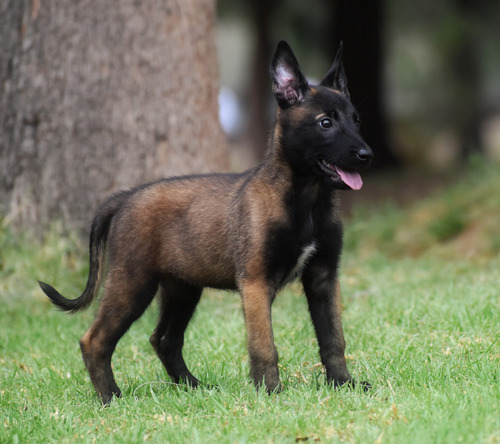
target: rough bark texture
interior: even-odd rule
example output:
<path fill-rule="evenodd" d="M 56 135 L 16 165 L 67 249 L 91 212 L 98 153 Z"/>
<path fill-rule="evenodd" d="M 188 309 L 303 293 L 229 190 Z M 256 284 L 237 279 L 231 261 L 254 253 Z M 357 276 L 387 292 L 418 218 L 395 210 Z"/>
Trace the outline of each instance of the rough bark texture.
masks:
<path fill-rule="evenodd" d="M 217 109 L 218 77 L 214 38 L 215 10 L 214 0 L 122 0 L 118 1 L 84 0 L 75 1 L 51 0 L 11 0 L 1 3 L 0 18 L 0 193 L 1 212 L 18 226 L 33 225 L 44 228 L 51 220 L 63 218 L 68 226 L 86 230 L 99 203 L 111 192 L 161 177 L 196 172 L 220 171 L 227 167 L 227 147 L 219 125 Z"/>

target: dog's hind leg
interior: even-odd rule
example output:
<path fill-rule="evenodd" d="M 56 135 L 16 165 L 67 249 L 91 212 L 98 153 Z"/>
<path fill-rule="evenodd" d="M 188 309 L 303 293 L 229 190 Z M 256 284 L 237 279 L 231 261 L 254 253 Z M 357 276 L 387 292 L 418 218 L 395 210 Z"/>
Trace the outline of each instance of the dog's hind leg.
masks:
<path fill-rule="evenodd" d="M 133 322 L 139 318 L 150 303 L 154 296 L 158 285 L 156 281 L 152 280 L 147 284 L 140 287 L 131 280 L 127 280 L 121 273 L 119 277 L 109 275 L 106 285 L 106 289 L 98 312 L 94 322 L 81 339 L 80 344 L 83 358 L 92 382 L 104 405 L 109 404 L 113 395 L 120 397 L 121 392 L 115 381 L 111 365 L 111 357 L 119 340 L 129 328 Z"/>
<path fill-rule="evenodd" d="M 150 338 L 151 343 L 170 377 L 177 383 L 183 382 L 195 388 L 199 383 L 198 379 L 191 374 L 187 367 L 182 354 L 182 350 L 184 343 L 184 333 L 199 301 L 201 296 L 202 288 L 191 285 L 183 281 L 170 277 L 165 279 L 161 282 L 160 303 L 160 314 L 158 324 Z"/>

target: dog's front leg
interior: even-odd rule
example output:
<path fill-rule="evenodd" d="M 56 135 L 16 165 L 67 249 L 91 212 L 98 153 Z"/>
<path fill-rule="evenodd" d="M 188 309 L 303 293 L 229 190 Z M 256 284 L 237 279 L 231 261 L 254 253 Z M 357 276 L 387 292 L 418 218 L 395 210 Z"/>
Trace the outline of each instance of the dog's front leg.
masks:
<path fill-rule="evenodd" d="M 326 371 L 327 381 L 337 386 L 352 382 L 352 378 L 347 368 L 345 357 L 345 342 L 343 334 L 341 315 L 340 289 L 335 271 L 319 263 L 311 263 L 303 273 L 302 280 L 307 299 L 311 317 L 317 336 L 321 359 Z"/>
<path fill-rule="evenodd" d="M 263 384 L 268 393 L 275 391 L 280 389 L 278 366 L 278 354 L 274 342 L 271 317 L 271 307 L 275 292 L 264 282 L 245 282 L 241 287 L 245 320 L 247 332 L 247 337 L 250 365 L 250 375 L 258 389 Z"/>

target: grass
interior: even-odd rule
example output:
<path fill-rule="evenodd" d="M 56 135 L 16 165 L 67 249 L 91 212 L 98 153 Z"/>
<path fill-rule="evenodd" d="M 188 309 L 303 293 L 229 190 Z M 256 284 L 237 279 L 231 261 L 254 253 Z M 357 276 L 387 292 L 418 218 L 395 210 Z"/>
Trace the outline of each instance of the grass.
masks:
<path fill-rule="evenodd" d="M 402 210 L 390 205 L 378 211 L 361 210 L 346 227 L 346 245 L 342 268 L 344 319 L 348 364 L 354 377 L 371 381 L 373 388 L 369 393 L 345 389 L 334 390 L 325 384 L 312 327 L 300 286 L 296 284 L 280 292 L 273 309 L 275 339 L 280 355 L 280 371 L 285 390 L 277 395 L 257 394 L 249 380 L 243 320 L 238 296 L 230 293 L 207 291 L 186 336 L 186 359 L 194 374 L 214 389 L 189 390 L 170 383 L 147 340 L 156 323 L 157 310 L 154 304 L 119 343 L 113 359 L 116 378 L 125 396 L 104 410 L 99 404 L 81 360 L 77 341 L 91 322 L 95 308 L 72 317 L 59 312 L 43 298 L 35 280 L 45 279 L 68 295 L 77 295 L 84 286 L 87 270 L 85 249 L 75 237 L 62 236 L 55 228 L 41 245 L 29 236 L 12 236 L 5 226 L 0 232 L 0 422 L 0 442 L 18 443 L 121 442 L 221 443 L 334 442 L 365 443 L 500 443 L 500 307 L 499 302 L 500 256 L 498 192 L 500 184 L 499 166 L 476 163 L 468 174 L 448 189 Z"/>

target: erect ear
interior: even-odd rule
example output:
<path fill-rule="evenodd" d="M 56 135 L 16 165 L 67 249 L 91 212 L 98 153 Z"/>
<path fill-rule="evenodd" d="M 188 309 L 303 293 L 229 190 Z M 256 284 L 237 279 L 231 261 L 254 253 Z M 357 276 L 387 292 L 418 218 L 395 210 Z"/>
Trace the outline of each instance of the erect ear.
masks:
<path fill-rule="evenodd" d="M 330 69 L 323 80 L 322 79 L 321 85 L 337 90 L 348 97 L 349 97 L 349 93 L 347 87 L 347 77 L 346 77 L 342 62 L 343 46 L 341 41 L 339 47 L 337 54 L 333 63 Z"/>
<path fill-rule="evenodd" d="M 287 108 L 302 100 L 309 88 L 308 82 L 302 73 L 298 64 L 297 60 L 288 44 L 284 41 L 280 41 L 277 48 L 271 63 L 271 76 L 273 84 L 272 89 L 278 104 L 282 108 Z"/>

